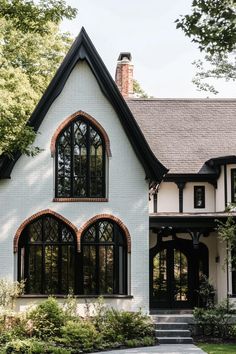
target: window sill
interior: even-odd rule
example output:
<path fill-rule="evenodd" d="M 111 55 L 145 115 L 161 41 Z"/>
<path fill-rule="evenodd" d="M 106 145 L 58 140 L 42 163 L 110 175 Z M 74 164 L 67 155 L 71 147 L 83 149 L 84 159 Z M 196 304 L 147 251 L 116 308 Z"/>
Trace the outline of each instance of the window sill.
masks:
<path fill-rule="evenodd" d="M 87 298 L 95 299 L 101 297 L 105 299 L 131 299 L 134 297 L 131 295 L 75 295 L 75 298 L 80 299 L 89 299 Z M 66 299 L 67 297 L 67 295 L 50 295 L 30 294 L 26 294 L 18 297 L 19 298 L 25 298 L 34 299 L 47 298 L 51 296 L 59 299 L 61 298 Z"/>
<path fill-rule="evenodd" d="M 108 202 L 108 198 L 53 198 L 53 202 Z"/>

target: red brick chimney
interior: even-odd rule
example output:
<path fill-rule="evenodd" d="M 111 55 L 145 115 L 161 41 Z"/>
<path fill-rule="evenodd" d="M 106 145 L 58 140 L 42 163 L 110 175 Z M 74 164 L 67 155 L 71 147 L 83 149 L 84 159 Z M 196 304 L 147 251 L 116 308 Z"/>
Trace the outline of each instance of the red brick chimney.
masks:
<path fill-rule="evenodd" d="M 131 97 L 133 94 L 133 65 L 131 61 L 132 59 L 131 53 L 127 52 L 123 52 L 119 54 L 116 70 L 115 81 L 120 91 L 124 98 Z"/>

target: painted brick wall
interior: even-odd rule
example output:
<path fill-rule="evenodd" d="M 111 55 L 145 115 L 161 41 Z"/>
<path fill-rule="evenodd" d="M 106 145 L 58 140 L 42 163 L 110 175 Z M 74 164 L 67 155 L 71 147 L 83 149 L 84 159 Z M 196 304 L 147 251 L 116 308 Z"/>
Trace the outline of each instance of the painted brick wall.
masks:
<path fill-rule="evenodd" d="M 77 227 L 79 227 L 96 214 L 108 213 L 116 216 L 121 219 L 130 232 L 132 244 L 131 253 L 131 273 L 130 294 L 134 296 L 133 300 L 125 300 L 117 302 L 120 306 L 135 309 L 139 307 L 148 308 L 149 300 L 149 257 L 148 230 L 149 226 L 148 211 L 148 185 L 145 179 L 145 173 L 133 150 L 114 110 L 101 91 L 91 71 L 86 62 L 80 62 L 73 70 L 61 94 L 54 102 L 48 112 L 40 128 L 35 144 L 44 150 L 37 157 L 33 158 L 22 156 L 16 164 L 13 171 L 11 180 L 0 180 L 0 277 L 8 277 L 16 280 L 16 257 L 13 253 L 13 240 L 16 230 L 25 219 L 37 212 L 44 209 L 51 209 L 65 217 Z M 109 181 L 108 202 L 87 203 L 83 202 L 67 203 L 53 202 L 54 192 L 54 161 L 50 153 L 50 146 L 51 138 L 58 126 L 65 118 L 78 110 L 82 110 L 95 118 L 105 129 L 110 139 L 112 156 L 109 160 Z"/>

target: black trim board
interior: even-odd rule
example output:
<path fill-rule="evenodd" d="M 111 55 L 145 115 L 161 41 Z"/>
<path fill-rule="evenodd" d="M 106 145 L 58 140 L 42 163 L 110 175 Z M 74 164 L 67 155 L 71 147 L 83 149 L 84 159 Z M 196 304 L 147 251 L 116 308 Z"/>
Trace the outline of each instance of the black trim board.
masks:
<path fill-rule="evenodd" d="M 136 154 L 143 166 L 146 174 L 147 179 L 151 182 L 160 182 L 168 171 L 166 167 L 156 158 L 149 146 L 144 136 L 116 85 L 91 41 L 84 28 L 82 28 L 79 34 L 45 92 L 35 109 L 30 118 L 28 124 L 33 127 L 35 131 L 37 131 L 52 103 L 61 92 L 71 72 L 79 60 L 86 60 L 96 78 L 99 85 L 102 91 L 114 108 L 127 135 Z M 20 151 L 13 154 L 13 159 L 9 159 L 6 155 L 0 158 L 0 178 L 10 178 L 11 172 L 16 162 L 21 155 Z"/>

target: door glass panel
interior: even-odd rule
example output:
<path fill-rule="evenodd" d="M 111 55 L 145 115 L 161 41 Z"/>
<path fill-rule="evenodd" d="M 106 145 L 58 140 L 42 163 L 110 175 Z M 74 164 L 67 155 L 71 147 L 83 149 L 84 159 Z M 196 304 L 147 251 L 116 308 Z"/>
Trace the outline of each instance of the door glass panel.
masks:
<path fill-rule="evenodd" d="M 167 250 L 165 249 L 157 253 L 153 259 L 153 291 L 152 296 L 158 298 L 158 301 L 166 301 L 167 289 Z"/>
<path fill-rule="evenodd" d="M 181 251 L 174 249 L 174 300 L 177 301 L 188 301 L 188 263 L 187 258 Z"/>

